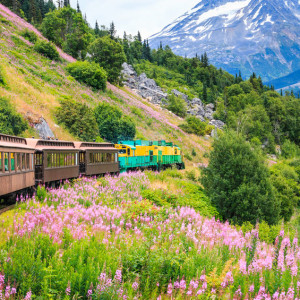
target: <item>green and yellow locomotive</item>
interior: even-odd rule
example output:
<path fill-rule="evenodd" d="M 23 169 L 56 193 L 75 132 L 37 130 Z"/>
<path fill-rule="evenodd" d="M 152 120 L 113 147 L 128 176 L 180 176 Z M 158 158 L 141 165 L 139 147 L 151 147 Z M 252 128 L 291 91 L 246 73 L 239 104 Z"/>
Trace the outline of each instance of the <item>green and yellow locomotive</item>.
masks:
<path fill-rule="evenodd" d="M 174 166 L 181 170 L 185 168 L 182 158 L 182 152 L 180 148 L 172 143 L 168 143 L 164 140 L 160 141 L 149 141 L 137 140 L 135 141 L 120 141 L 114 146 L 119 150 L 119 154 L 120 172 L 125 172 L 129 170 L 144 169 L 148 169 L 159 170 Z"/>

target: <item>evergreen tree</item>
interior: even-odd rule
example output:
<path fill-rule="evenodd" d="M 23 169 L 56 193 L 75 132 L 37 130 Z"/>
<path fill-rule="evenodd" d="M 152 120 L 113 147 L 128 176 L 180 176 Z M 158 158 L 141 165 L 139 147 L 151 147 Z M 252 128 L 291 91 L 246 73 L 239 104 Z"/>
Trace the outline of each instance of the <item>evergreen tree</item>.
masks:
<path fill-rule="evenodd" d="M 95 27 L 94 31 L 96 36 L 99 36 L 100 32 L 99 26 L 97 21 L 96 19 Z"/>
<path fill-rule="evenodd" d="M 138 30 L 137 36 L 137 40 L 140 42 L 142 42 L 142 38 L 140 33 Z"/>
<path fill-rule="evenodd" d="M 207 87 L 204 83 L 203 88 L 202 95 L 202 99 L 204 103 L 207 103 L 208 98 L 207 91 Z"/>
<path fill-rule="evenodd" d="M 254 224 L 263 220 L 270 224 L 277 224 L 279 220 L 281 210 L 279 200 L 274 195 L 274 190 L 271 183 L 269 171 L 259 153 L 259 150 L 253 148 L 251 144 L 245 141 L 243 137 L 233 132 L 225 132 L 214 141 L 213 145 L 213 149 L 210 155 L 208 168 L 204 170 L 204 174 L 202 181 L 204 187 L 220 214 L 223 220 L 228 220 L 238 224 L 248 221 Z"/>
<path fill-rule="evenodd" d="M 110 25 L 109 33 L 112 40 L 113 38 L 114 40 L 116 33 L 116 31 L 115 26 L 113 21 Z"/>
<path fill-rule="evenodd" d="M 70 5 L 70 4 L 69 0 L 64 0 L 64 7 L 69 7 Z"/>
<path fill-rule="evenodd" d="M 208 67 L 209 65 L 209 61 L 206 51 L 203 56 L 203 63 L 204 67 Z"/>
<path fill-rule="evenodd" d="M 80 6 L 79 7 L 79 2 L 77 0 L 77 13 L 81 13 Z"/>
<path fill-rule="evenodd" d="M 283 90 L 281 88 L 280 95 L 283 96 Z"/>

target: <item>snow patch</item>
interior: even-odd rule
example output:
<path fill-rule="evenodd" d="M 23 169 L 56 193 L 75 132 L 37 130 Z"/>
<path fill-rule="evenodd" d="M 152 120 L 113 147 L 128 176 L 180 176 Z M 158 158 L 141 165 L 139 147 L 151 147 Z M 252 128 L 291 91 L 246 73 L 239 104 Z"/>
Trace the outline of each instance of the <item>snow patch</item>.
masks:
<path fill-rule="evenodd" d="M 196 22 L 197 24 L 198 25 L 211 18 L 226 15 L 228 20 L 234 18 L 234 17 L 239 10 L 247 6 L 250 2 L 250 0 L 246 0 L 242 1 L 230 2 L 210 10 L 206 12 L 201 15 L 200 16 Z"/>
<path fill-rule="evenodd" d="M 274 21 L 270 20 L 272 19 L 272 16 L 268 14 L 266 17 L 265 22 L 264 20 L 261 24 L 262 27 L 265 23 L 269 23 L 274 24 Z"/>

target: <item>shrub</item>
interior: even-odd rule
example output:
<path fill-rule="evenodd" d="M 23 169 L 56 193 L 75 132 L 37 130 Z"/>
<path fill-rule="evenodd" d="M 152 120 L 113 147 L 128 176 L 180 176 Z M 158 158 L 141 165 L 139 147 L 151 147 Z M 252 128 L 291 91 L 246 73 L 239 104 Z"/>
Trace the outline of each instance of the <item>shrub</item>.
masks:
<path fill-rule="evenodd" d="M 101 103 L 96 107 L 94 111 L 96 120 L 98 125 L 99 131 L 101 133 L 101 137 L 109 141 L 116 143 L 120 139 L 131 139 L 135 137 L 136 131 L 136 127 L 131 119 L 122 115 L 122 111 L 117 107 L 106 103 Z"/>
<path fill-rule="evenodd" d="M 56 114 L 57 119 L 59 123 L 64 125 L 68 129 L 70 133 L 82 140 L 87 141 L 91 141 L 94 139 L 96 139 L 99 133 L 96 121 L 93 110 L 85 104 L 78 103 L 72 100 L 64 99 L 61 102 L 61 106 L 57 109 Z"/>
<path fill-rule="evenodd" d="M 0 86 L 6 86 L 6 80 L 5 79 L 3 70 L 1 66 L 0 67 Z"/>
<path fill-rule="evenodd" d="M 86 61 L 82 62 L 83 61 L 79 61 L 72 63 L 68 64 L 67 69 L 68 72 L 78 81 L 86 84 L 96 89 L 103 90 L 107 89 L 106 88 L 106 84 L 107 78 L 106 71 L 101 67 L 97 64 L 92 62 L 92 63 Z"/>
<path fill-rule="evenodd" d="M 245 141 L 244 137 L 233 132 L 228 131 L 214 141 L 212 153 L 210 153 L 209 166 L 203 171 L 204 175 L 202 179 L 202 183 L 215 206 L 224 220 L 229 220 L 235 223 L 241 224 L 246 221 L 256 224 L 257 220 L 263 221 L 264 220 L 270 224 L 275 224 L 279 221 L 280 213 L 280 203 L 278 198 L 274 197 L 274 191 L 270 179 L 270 174 L 258 150 L 252 148 L 251 144 Z"/>
<path fill-rule="evenodd" d="M 298 156 L 300 156 L 300 150 L 299 146 L 298 146 L 294 143 L 288 140 L 286 140 L 281 147 L 281 153 L 282 157 L 287 158 L 294 158 Z"/>
<path fill-rule="evenodd" d="M 186 123 L 179 125 L 179 127 L 183 129 L 186 132 L 191 134 L 195 134 L 199 136 L 202 136 L 206 134 L 206 132 L 207 124 L 196 117 L 192 116 L 186 119 Z"/>
<path fill-rule="evenodd" d="M 55 47 L 52 43 L 41 40 L 36 43 L 34 47 L 35 51 L 36 51 L 39 53 L 52 60 L 56 60 L 56 61 L 60 60 L 60 57 L 58 52 Z"/>
<path fill-rule="evenodd" d="M 183 118 L 186 116 L 187 112 L 186 104 L 184 100 L 180 97 L 177 97 L 173 94 L 168 97 L 168 104 L 166 107 L 168 110 L 172 112 L 178 116 Z"/>
<path fill-rule="evenodd" d="M 20 134 L 28 128 L 28 124 L 27 123 L 20 114 L 18 114 L 10 103 L 6 98 L 0 97 L 0 132 L 4 134 L 14 135 L 18 135 Z"/>
<path fill-rule="evenodd" d="M 19 34 L 22 36 L 26 39 L 30 41 L 30 42 L 34 44 L 35 43 L 37 42 L 38 38 L 36 34 L 32 31 L 26 28 L 27 29 L 25 29 Z"/>

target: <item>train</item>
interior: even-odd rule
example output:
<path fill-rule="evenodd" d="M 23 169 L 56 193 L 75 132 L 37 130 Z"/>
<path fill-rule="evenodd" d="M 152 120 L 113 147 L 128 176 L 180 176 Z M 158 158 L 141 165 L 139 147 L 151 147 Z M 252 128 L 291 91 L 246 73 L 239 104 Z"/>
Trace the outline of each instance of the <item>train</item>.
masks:
<path fill-rule="evenodd" d="M 54 140 L 46 140 L 30 138 L 24 138 L 7 135 L 0 133 L 0 198 L 10 196 L 20 192 L 30 193 L 37 185 L 57 186 L 64 180 L 77 178 L 81 176 L 98 176 L 106 174 L 117 175 L 123 172 L 133 171 L 143 169 L 161 170 L 170 167 L 175 167 L 179 169 L 184 169 L 183 155 L 181 149 L 176 145 L 162 141 L 144 141 L 140 140 L 132 141 L 120 141 L 116 144 L 108 143 L 84 142 L 78 142 Z"/>

